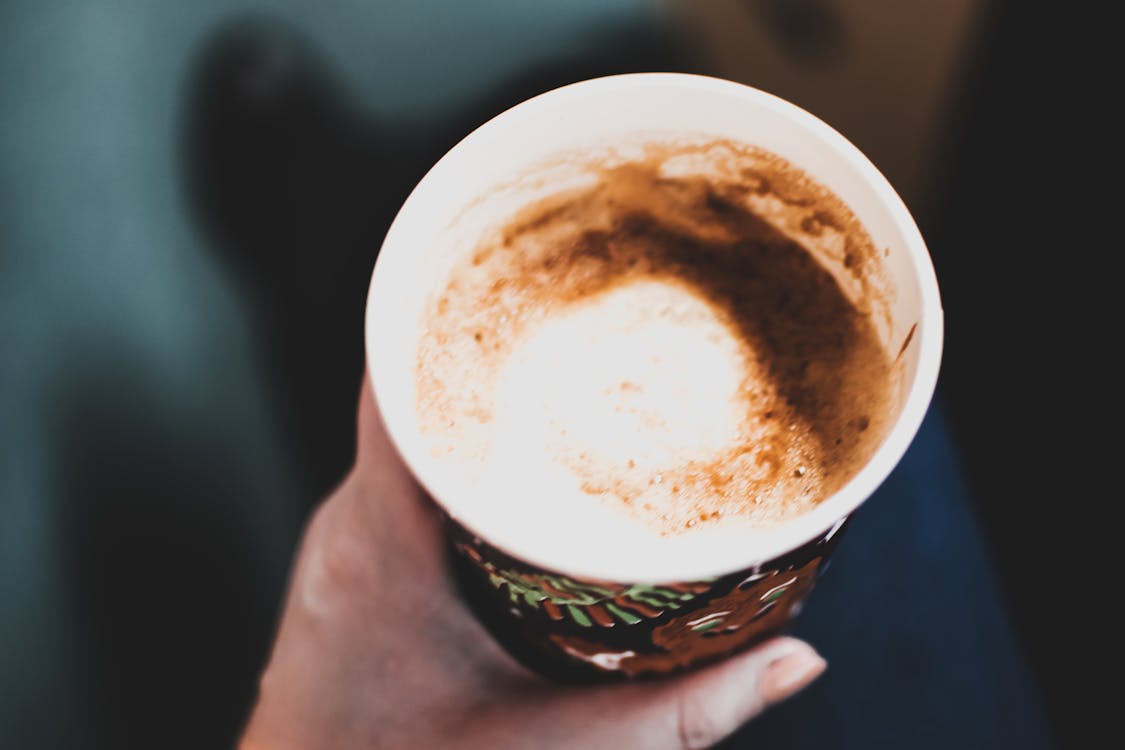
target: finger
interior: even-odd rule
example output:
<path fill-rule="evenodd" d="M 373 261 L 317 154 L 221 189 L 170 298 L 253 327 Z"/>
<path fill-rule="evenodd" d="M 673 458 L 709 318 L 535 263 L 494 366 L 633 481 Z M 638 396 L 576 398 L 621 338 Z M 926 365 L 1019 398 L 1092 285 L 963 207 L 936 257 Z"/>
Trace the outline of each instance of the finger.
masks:
<path fill-rule="evenodd" d="M 641 746 L 649 750 L 693 750 L 711 747 L 762 711 L 798 692 L 823 672 L 827 664 L 808 644 L 793 638 L 775 638 L 748 651 L 699 671 L 666 680 L 560 691 L 551 701 L 530 688 L 515 699 L 476 714 L 470 734 L 488 740 L 480 744 L 497 750 L 526 747 L 528 735 L 537 737 L 541 748 L 571 747 L 576 736 L 583 737 L 581 746 L 587 750 L 617 750 Z"/>
<path fill-rule="evenodd" d="M 765 709 L 794 695 L 822 674 L 828 664 L 808 643 L 792 638 L 775 638 L 745 653 L 705 670 L 682 677 L 669 685 L 655 688 L 663 692 L 656 701 L 668 712 L 674 712 L 675 739 L 670 745 L 675 748 L 706 748 L 718 742 Z"/>
<path fill-rule="evenodd" d="M 380 505 L 394 513 L 433 515 L 432 508 L 419 500 L 424 494 L 391 440 L 373 394 L 369 372 L 365 372 L 361 386 L 357 411 L 357 444 L 354 475 L 363 489 L 362 495 L 379 497 Z"/>
<path fill-rule="evenodd" d="M 369 374 L 365 372 L 358 396 L 356 454 L 354 467 L 344 481 L 320 504 L 307 525 L 297 560 L 296 587 L 297 599 L 316 611 L 327 611 L 340 598 L 344 609 L 374 600 L 369 591 L 380 588 L 380 577 L 402 577 L 428 582 L 433 589 L 442 576 L 440 520 L 394 448 L 374 399 Z"/>
<path fill-rule="evenodd" d="M 390 438 L 379 410 L 375 401 L 369 372 L 365 371 L 360 390 L 357 409 L 356 465 L 364 470 L 393 477 L 396 482 L 409 478 L 409 474 Z"/>
<path fill-rule="evenodd" d="M 720 741 L 750 719 L 805 687 L 824 671 L 826 663 L 808 644 L 793 638 L 775 638 L 748 651 L 700 671 L 666 680 L 574 692 L 563 699 L 544 723 L 565 733 L 581 727 L 591 740 L 584 747 L 612 750 L 623 747 L 665 748 L 671 750 L 706 748 Z"/>
<path fill-rule="evenodd" d="M 440 547 L 440 515 L 416 481 L 393 444 L 375 400 L 369 372 L 365 372 L 359 394 L 357 413 L 356 461 L 345 497 L 368 526 L 375 527 L 384 532 L 393 527 L 390 542 L 394 548 L 408 548 L 412 554 L 406 556 L 412 560 L 420 551 L 431 557 Z"/>

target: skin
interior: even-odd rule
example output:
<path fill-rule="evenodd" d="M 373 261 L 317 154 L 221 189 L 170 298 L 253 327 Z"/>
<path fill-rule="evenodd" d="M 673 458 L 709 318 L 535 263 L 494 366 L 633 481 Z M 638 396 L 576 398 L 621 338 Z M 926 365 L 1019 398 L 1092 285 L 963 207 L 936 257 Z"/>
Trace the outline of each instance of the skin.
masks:
<path fill-rule="evenodd" d="M 357 455 L 353 469 L 312 517 L 302 540 L 270 659 L 260 681 L 259 694 L 240 741 L 239 750 L 438 748 L 644 748 L 678 750 L 711 746 L 772 705 L 794 694 L 824 671 L 826 663 L 810 646 L 793 638 L 777 638 L 709 668 L 661 681 L 601 686 L 564 686 L 551 683 L 523 668 L 496 644 L 458 599 L 443 565 L 440 521 L 390 444 L 365 376 L 359 401 Z"/>

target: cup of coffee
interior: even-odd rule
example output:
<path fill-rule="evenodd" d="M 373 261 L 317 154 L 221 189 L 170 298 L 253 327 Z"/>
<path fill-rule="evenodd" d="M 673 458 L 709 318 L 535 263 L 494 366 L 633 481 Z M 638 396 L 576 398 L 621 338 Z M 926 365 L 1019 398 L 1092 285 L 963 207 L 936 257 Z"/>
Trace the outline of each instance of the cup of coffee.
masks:
<path fill-rule="evenodd" d="M 680 671 L 718 660 L 788 628 L 824 568 L 850 516 L 890 473 L 912 440 L 932 399 L 941 355 L 944 319 L 928 249 L 906 207 L 885 178 L 855 146 L 813 115 L 770 94 L 733 82 L 692 74 L 615 75 L 568 85 L 523 102 L 477 128 L 440 159 L 409 195 L 388 231 L 373 271 L 366 314 L 366 347 L 375 398 L 400 456 L 446 518 L 453 569 L 469 604 L 498 640 L 525 664 L 557 679 L 634 678 Z"/>

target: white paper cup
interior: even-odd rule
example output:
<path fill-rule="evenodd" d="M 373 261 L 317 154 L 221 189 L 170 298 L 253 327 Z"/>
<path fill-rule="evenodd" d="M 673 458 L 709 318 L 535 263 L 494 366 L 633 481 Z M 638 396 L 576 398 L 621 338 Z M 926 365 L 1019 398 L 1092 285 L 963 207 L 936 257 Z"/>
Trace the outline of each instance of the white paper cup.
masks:
<path fill-rule="evenodd" d="M 405 201 L 386 236 L 374 268 L 366 313 L 366 346 L 374 393 L 392 440 L 412 473 L 447 516 L 459 563 L 475 572 L 477 607 L 499 639 L 525 658 L 530 652 L 548 662 L 546 671 L 582 670 L 629 675 L 656 674 L 694 666 L 731 653 L 785 627 L 826 561 L 838 530 L 891 472 L 913 439 L 933 396 L 942 351 L 943 319 L 938 287 L 927 248 L 908 210 L 886 179 L 856 147 L 815 116 L 780 98 L 735 82 L 687 74 L 643 73 L 592 79 L 553 90 L 513 107 L 473 131 L 433 166 Z M 737 535 L 685 534 L 674 543 L 646 547 L 642 539 L 614 544 L 614 536 L 568 523 L 564 512 L 553 515 L 551 534 L 530 533 L 528 519 L 508 510 L 543 489 L 516 464 L 504 493 L 471 485 L 430 453 L 416 413 L 416 357 L 424 305 L 444 282 L 453 261 L 472 249 L 482 231 L 567 176 L 567 170 L 542 167 L 559 154 L 601 148 L 627 149 L 630 143 L 682 134 L 746 142 L 783 157 L 843 200 L 867 230 L 876 248 L 885 248 L 883 270 L 888 287 L 886 344 L 899 354 L 902 389 L 893 425 L 874 455 L 849 482 L 810 511 L 775 528 Z"/>

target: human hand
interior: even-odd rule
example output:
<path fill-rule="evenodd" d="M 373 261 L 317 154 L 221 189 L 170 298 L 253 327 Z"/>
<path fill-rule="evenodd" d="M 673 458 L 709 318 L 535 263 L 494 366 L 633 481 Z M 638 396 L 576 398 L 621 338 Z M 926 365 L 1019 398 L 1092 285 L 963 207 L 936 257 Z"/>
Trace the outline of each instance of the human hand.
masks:
<path fill-rule="evenodd" d="M 718 742 L 745 721 L 803 688 L 823 671 L 826 663 L 810 646 L 793 638 L 776 638 L 706 669 L 658 681 L 592 686 L 556 685 L 526 670 L 492 639 L 461 602 L 444 566 L 441 522 L 391 445 L 365 377 L 358 410 L 357 457 L 352 471 L 313 516 L 301 543 L 273 650 L 260 684 L 259 695 L 239 745 L 241 750 L 424 748 L 584 748 L 704 748 Z"/>

